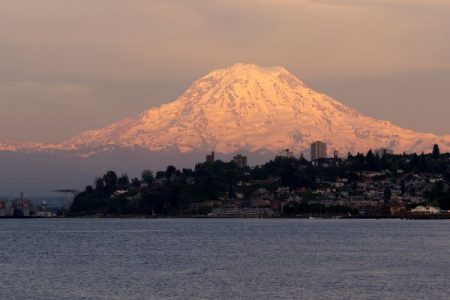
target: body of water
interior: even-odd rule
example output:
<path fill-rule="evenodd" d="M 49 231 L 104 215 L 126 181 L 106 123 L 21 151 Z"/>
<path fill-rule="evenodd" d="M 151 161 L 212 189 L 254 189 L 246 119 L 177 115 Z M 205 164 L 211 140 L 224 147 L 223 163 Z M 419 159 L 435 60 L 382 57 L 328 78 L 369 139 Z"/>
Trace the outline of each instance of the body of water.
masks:
<path fill-rule="evenodd" d="M 0 299 L 450 299 L 450 221 L 358 220 L 238 219 L 76 219 L 20 220 L 0 220 Z"/>

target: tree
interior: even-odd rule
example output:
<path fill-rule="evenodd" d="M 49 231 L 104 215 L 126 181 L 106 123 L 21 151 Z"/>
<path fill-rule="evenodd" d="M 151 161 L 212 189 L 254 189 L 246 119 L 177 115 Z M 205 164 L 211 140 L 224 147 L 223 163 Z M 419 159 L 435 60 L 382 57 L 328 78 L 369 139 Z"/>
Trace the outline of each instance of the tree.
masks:
<path fill-rule="evenodd" d="M 440 150 L 438 145 L 436 143 L 433 147 L 432 156 L 435 159 L 439 159 L 440 157 Z"/>
<path fill-rule="evenodd" d="M 105 184 L 105 188 L 106 192 L 110 194 L 114 192 L 116 190 L 118 179 L 117 174 L 113 171 L 108 171 L 103 177 L 104 182 Z"/>
<path fill-rule="evenodd" d="M 173 175 L 175 175 L 177 170 L 174 166 L 170 165 L 166 168 L 166 178 L 169 182 L 171 180 Z"/>
<path fill-rule="evenodd" d="M 436 192 L 437 195 L 440 196 L 443 194 L 444 190 L 444 183 L 442 181 L 438 181 L 435 186 Z"/>
<path fill-rule="evenodd" d="M 140 186 L 140 182 L 138 178 L 136 177 L 134 177 L 131 182 L 131 185 L 134 187 L 138 187 Z"/>
<path fill-rule="evenodd" d="M 414 152 L 410 161 L 410 165 L 411 171 L 415 171 L 419 168 L 420 164 L 420 160 L 417 154 L 415 153 Z"/>
<path fill-rule="evenodd" d="M 378 171 L 380 168 L 380 157 L 377 155 L 376 157 L 373 153 L 372 150 L 369 150 L 366 156 L 367 165 L 369 170 L 374 171 Z"/>
<path fill-rule="evenodd" d="M 154 176 L 152 171 L 150 170 L 144 170 L 141 175 L 141 178 L 143 182 L 149 185 L 151 185 L 152 184 L 154 180 Z"/>
<path fill-rule="evenodd" d="M 405 183 L 405 182 L 403 179 L 401 182 L 401 195 L 404 195 L 406 190 Z"/>
<path fill-rule="evenodd" d="M 119 188 L 126 188 L 128 187 L 130 183 L 128 175 L 125 173 L 121 175 L 118 179 L 117 183 Z"/>
<path fill-rule="evenodd" d="M 96 178 L 95 183 L 95 191 L 99 193 L 102 193 L 104 190 L 104 186 L 105 188 L 104 182 L 102 178 Z"/>
<path fill-rule="evenodd" d="M 389 187 L 386 187 L 384 190 L 384 197 L 385 203 L 389 203 L 392 197 L 392 193 Z"/>

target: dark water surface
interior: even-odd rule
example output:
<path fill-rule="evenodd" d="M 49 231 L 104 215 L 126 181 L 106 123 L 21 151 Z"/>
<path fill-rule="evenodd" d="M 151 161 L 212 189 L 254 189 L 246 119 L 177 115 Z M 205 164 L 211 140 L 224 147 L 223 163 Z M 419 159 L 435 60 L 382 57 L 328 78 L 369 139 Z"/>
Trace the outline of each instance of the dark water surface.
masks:
<path fill-rule="evenodd" d="M 450 221 L 354 220 L 310 220 L 204 219 L 54 219 L 50 220 L 0 220 L 0 299 L 450 299 Z"/>

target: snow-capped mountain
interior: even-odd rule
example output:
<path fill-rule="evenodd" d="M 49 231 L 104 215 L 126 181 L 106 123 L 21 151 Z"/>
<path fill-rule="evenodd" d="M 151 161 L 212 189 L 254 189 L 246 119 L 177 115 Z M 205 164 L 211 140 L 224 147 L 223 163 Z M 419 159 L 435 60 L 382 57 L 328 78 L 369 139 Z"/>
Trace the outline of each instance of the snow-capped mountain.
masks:
<path fill-rule="evenodd" d="M 450 136 L 442 137 L 431 134 L 417 133 L 397 126 L 387 121 L 381 121 L 364 115 L 323 94 L 314 91 L 282 67 L 264 68 L 251 64 L 237 64 L 229 68 L 214 71 L 195 82 L 182 96 L 175 101 L 146 111 L 136 119 L 126 119 L 99 130 L 89 131 L 63 142 L 60 146 L 66 149 L 87 149 L 114 145 L 124 147 L 142 147 L 154 151 L 177 149 L 182 152 L 188 152 L 194 150 L 213 150 L 223 153 L 228 153 L 243 149 L 253 151 L 264 149 L 272 151 L 288 148 L 298 152 L 308 149 L 311 142 L 322 140 L 328 143 L 330 149 L 335 149 L 341 152 L 366 152 L 369 148 L 387 147 L 399 152 L 415 152 L 430 151 L 433 144 L 438 143 L 444 149 L 450 149 Z"/>
<path fill-rule="evenodd" d="M 49 144 L 37 142 L 27 142 L 5 141 L 0 141 L 0 151 L 7 151 L 14 152 L 18 151 L 31 152 L 37 152 L 45 150 L 47 151 L 50 150 L 56 150 L 61 148 L 59 145 L 55 144 Z"/>
<path fill-rule="evenodd" d="M 436 142 L 444 150 L 450 150 L 450 136 L 439 137 L 433 134 L 419 133 L 399 127 L 387 121 L 378 120 L 364 115 L 323 94 L 314 91 L 282 67 L 264 68 L 251 64 L 237 64 L 228 68 L 214 71 L 195 82 L 183 95 L 173 102 L 148 110 L 135 119 L 125 119 L 98 130 L 88 131 L 56 145 L 33 144 L 32 149 L 79 150 L 88 154 L 92 151 L 100 151 L 111 147 L 134 148 L 138 147 L 154 151 L 177 150 L 183 153 L 194 151 L 215 151 L 226 154 L 241 150 L 251 151 L 266 150 L 273 152 L 288 148 L 298 153 L 309 149 L 310 143 L 319 140 L 325 141 L 331 150 L 335 149 L 342 153 L 353 152 L 365 152 L 371 149 L 382 147 L 390 148 L 398 152 L 428 152 Z M 6 143 L 3 147 L 10 150 L 14 148 L 22 149 L 27 147 L 22 145 L 8 146 Z"/>
<path fill-rule="evenodd" d="M 258 164 L 273 158 L 274 152 L 287 148 L 292 149 L 298 155 L 301 151 L 308 157 L 310 142 L 322 140 L 328 143 L 330 152 L 335 149 L 344 154 L 348 152 L 367 152 L 370 148 L 389 147 L 398 152 L 430 152 L 434 143 L 440 144 L 441 150 L 450 151 L 450 136 L 441 137 L 431 134 L 418 133 L 398 127 L 387 121 L 380 121 L 361 114 L 325 95 L 315 92 L 283 68 L 262 68 L 255 65 L 238 64 L 229 68 L 215 71 L 198 80 L 176 101 L 148 110 L 135 119 L 125 119 L 102 129 L 89 131 L 57 144 L 0 142 L 0 165 L 3 171 L 0 176 L 0 192 L 14 196 L 23 191 L 37 195 L 50 195 L 52 190 L 66 187 L 81 189 L 95 177 L 109 170 L 136 176 L 144 169 L 161 170 L 171 164 L 180 167 L 193 167 L 195 163 L 204 159 L 205 151 L 217 151 L 219 159 L 228 160 L 238 151 L 249 156 L 250 164 Z"/>

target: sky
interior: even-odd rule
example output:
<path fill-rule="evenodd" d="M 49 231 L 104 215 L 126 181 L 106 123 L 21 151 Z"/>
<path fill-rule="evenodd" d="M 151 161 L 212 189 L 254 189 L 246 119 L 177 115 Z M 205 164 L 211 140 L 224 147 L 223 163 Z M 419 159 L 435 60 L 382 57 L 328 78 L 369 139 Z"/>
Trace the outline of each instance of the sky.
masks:
<path fill-rule="evenodd" d="M 254 63 L 264 66 L 284 66 L 311 87 L 371 116 L 392 121 L 399 125 L 419 131 L 450 135 L 450 37 L 450 0 L 170 0 L 0 0 L 0 140 L 58 142 L 89 129 L 99 128 L 125 117 L 133 117 L 147 109 L 176 99 L 192 82 L 213 70 L 239 63 Z"/>

